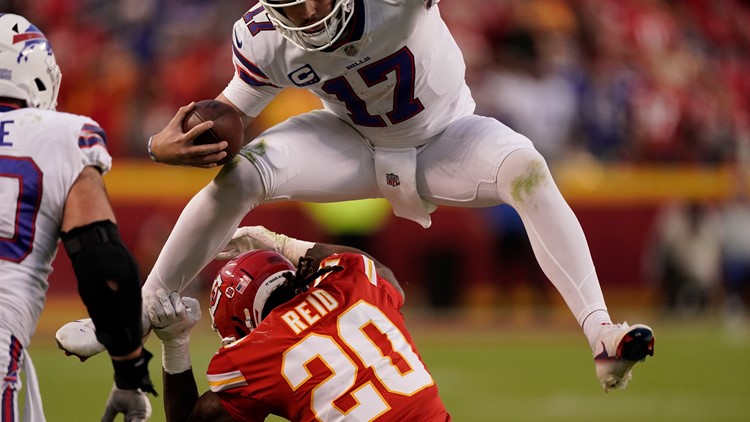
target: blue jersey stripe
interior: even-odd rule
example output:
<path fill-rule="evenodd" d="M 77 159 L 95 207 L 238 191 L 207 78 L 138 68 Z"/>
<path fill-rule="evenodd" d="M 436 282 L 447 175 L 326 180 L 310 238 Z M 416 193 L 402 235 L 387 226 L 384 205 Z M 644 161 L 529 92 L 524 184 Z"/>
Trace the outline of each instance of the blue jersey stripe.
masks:
<path fill-rule="evenodd" d="M 106 135 L 104 130 L 100 126 L 93 124 L 88 123 L 84 124 L 79 135 L 78 144 L 80 148 L 88 148 L 92 147 L 96 145 L 100 145 L 106 148 Z"/>
<path fill-rule="evenodd" d="M 251 72 L 263 78 L 268 79 L 268 78 L 259 68 L 259 67 L 243 56 L 241 52 L 233 45 L 233 51 L 234 55 L 245 68 Z"/>

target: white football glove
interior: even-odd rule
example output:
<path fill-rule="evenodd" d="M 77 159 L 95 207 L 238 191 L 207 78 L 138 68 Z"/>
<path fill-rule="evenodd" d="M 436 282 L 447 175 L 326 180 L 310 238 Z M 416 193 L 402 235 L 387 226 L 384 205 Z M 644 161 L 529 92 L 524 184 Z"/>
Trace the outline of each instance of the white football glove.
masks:
<path fill-rule="evenodd" d="M 269 230 L 262 226 L 248 226 L 238 228 L 225 248 L 217 255 L 216 259 L 225 260 L 234 258 L 241 254 L 255 249 L 270 250 L 280 253 L 292 262 L 296 263 L 300 257 L 304 256 L 309 248 L 314 247 L 314 243 L 295 239 L 282 234 L 278 234 Z"/>
<path fill-rule="evenodd" d="M 124 414 L 124 422 L 145 422 L 152 416 L 152 408 L 146 393 L 143 392 L 139 389 L 120 389 L 114 384 L 107 400 L 104 414 L 101 419 L 102 422 L 113 422 L 116 416 L 120 413 Z"/>
<path fill-rule="evenodd" d="M 164 369 L 169 373 L 181 373 L 191 368 L 189 345 L 190 333 L 202 316 L 199 301 L 189 297 L 181 297 L 176 291 L 169 294 L 163 290 L 147 293 L 144 299 L 144 306 L 148 312 L 153 331 L 162 343 L 162 361 Z"/>

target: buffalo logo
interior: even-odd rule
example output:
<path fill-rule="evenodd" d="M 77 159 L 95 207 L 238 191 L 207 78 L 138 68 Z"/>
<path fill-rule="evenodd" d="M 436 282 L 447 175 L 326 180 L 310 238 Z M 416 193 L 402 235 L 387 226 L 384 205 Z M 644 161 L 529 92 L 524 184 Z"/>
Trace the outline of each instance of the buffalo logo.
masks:
<path fill-rule="evenodd" d="M 26 49 L 39 44 L 42 44 L 46 50 L 48 55 L 52 55 L 52 50 L 43 33 L 35 26 L 32 24 L 23 32 L 19 32 L 19 28 L 16 24 L 12 29 L 17 33 L 13 35 L 12 42 L 14 44 L 23 42 L 24 45 L 18 57 L 17 62 L 20 63 L 25 54 Z"/>
<path fill-rule="evenodd" d="M 400 183 L 399 176 L 395 174 L 391 173 L 387 173 L 386 176 L 386 184 L 392 187 L 396 187 L 400 185 Z"/>

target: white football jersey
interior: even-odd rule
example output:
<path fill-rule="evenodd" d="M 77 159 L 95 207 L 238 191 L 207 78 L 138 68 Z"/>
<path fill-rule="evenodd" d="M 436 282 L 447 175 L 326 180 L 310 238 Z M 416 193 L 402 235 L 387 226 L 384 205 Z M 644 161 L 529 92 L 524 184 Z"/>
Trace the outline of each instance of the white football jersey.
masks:
<path fill-rule="evenodd" d="M 234 24 L 233 45 L 235 74 L 223 93 L 248 116 L 257 116 L 283 87 L 307 88 L 321 99 L 325 108 L 353 126 L 376 146 L 416 146 L 445 129 L 448 124 L 463 116 L 474 113 L 475 105 L 465 81 L 465 63 L 458 47 L 435 6 L 428 8 L 423 0 L 354 0 L 354 14 L 350 23 L 351 29 L 330 49 L 319 52 L 307 52 L 293 44 L 276 31 L 259 3 Z"/>
<path fill-rule="evenodd" d="M 65 201 L 73 184 L 85 166 L 94 166 L 105 172 L 111 168 L 111 158 L 106 148 L 104 131 L 97 123 L 87 117 L 47 110 L 24 108 L 0 113 L 0 323 L 8 326 L 24 345 L 28 345 L 43 307 L 48 286 L 47 278 L 52 269 L 51 265 L 56 254 Z"/>

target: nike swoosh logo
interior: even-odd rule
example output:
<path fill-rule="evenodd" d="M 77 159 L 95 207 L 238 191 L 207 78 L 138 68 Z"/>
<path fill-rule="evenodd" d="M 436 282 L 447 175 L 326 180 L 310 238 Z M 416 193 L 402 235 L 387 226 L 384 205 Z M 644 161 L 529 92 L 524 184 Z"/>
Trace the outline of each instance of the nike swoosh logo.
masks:
<path fill-rule="evenodd" d="M 238 48 L 242 48 L 243 44 L 243 43 L 239 38 L 236 33 L 237 32 L 233 32 L 235 40 L 235 42 Z"/>

